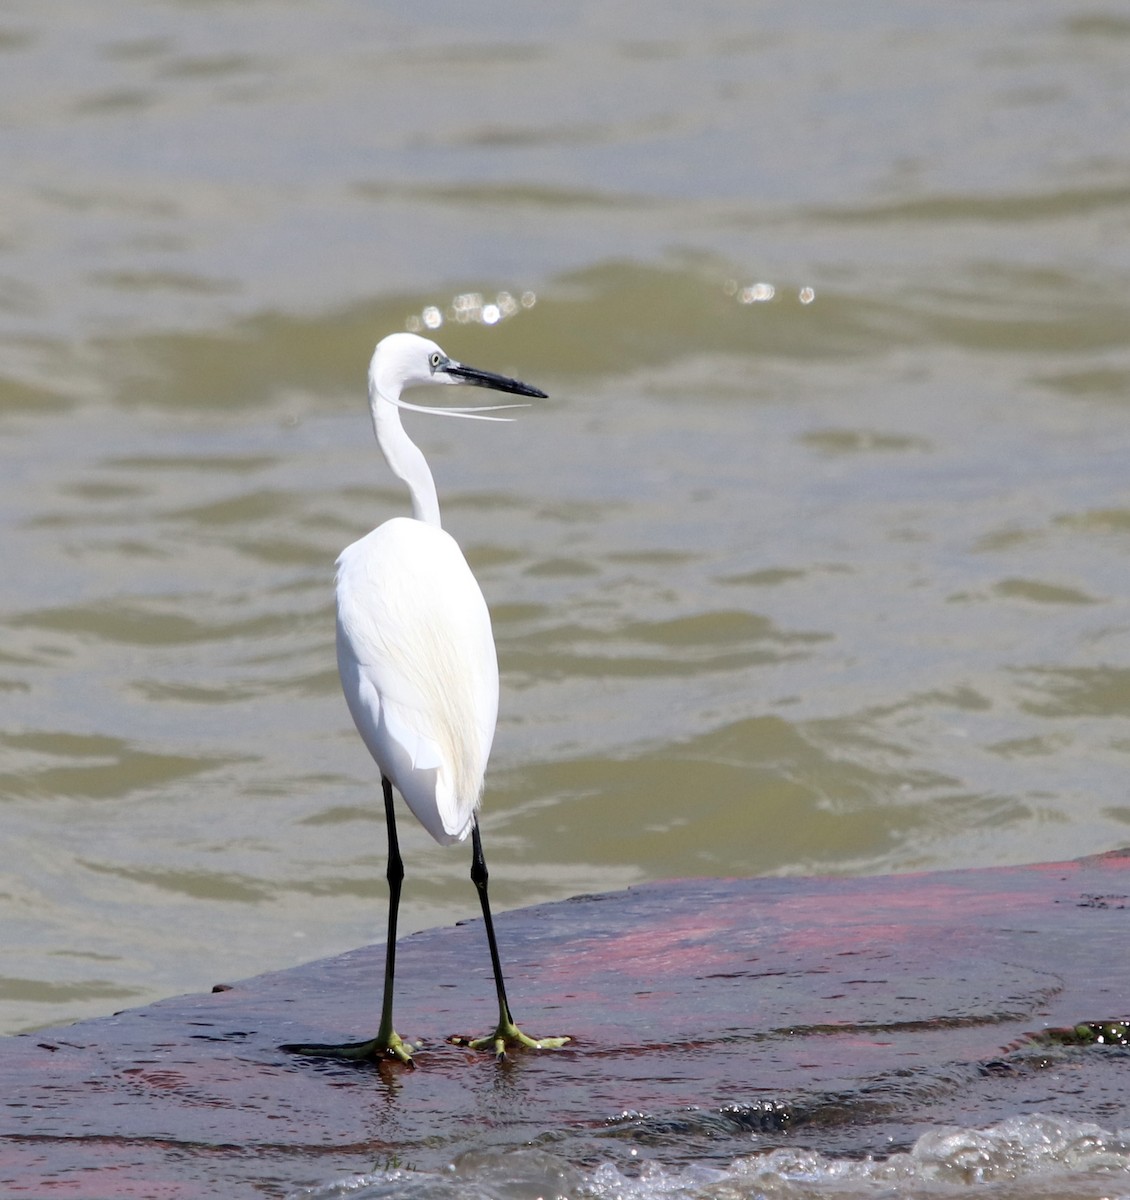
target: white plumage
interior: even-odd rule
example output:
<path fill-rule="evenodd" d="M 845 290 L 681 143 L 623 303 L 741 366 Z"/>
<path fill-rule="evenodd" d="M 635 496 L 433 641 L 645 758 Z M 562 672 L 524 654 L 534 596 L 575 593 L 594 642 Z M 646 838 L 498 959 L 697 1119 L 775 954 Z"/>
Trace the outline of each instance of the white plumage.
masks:
<path fill-rule="evenodd" d="M 337 562 L 337 653 L 343 688 L 356 727 L 377 764 L 434 839 L 444 844 L 466 839 L 481 797 L 485 769 L 493 740 L 498 704 L 498 668 L 490 618 L 483 595 L 456 541 L 442 529 L 411 518 L 393 518 L 344 550 Z"/>
<path fill-rule="evenodd" d="M 392 472 L 409 487 L 413 517 L 394 517 L 346 548 L 337 559 L 337 658 L 343 690 L 357 729 L 381 772 L 389 845 L 388 879 L 390 892 L 384 992 L 380 1029 L 374 1039 L 345 1045 L 303 1044 L 283 1047 L 297 1053 L 355 1060 L 393 1058 L 411 1065 L 413 1047 L 395 1033 L 392 1021 L 397 916 L 403 868 L 398 846 L 392 788 L 399 792 L 419 821 L 440 844 L 473 838 L 472 879 L 480 897 L 499 1005 L 499 1021 L 493 1034 L 481 1039 L 451 1039 L 476 1049 L 491 1048 L 500 1059 L 508 1046 L 559 1047 L 568 1038 L 531 1039 L 514 1025 L 507 1001 L 487 892 L 488 875 L 476 818 L 497 718 L 499 691 L 497 659 L 488 609 L 481 591 L 456 541 L 442 529 L 435 484 L 424 455 L 402 429 L 401 408 L 497 421 L 488 408 L 421 408 L 400 398 L 404 388 L 418 384 L 469 384 L 524 396 L 545 397 L 543 392 L 513 379 L 470 367 L 450 359 L 433 341 L 402 332 L 385 338 L 377 345 L 369 369 L 370 410 L 377 439 Z"/>

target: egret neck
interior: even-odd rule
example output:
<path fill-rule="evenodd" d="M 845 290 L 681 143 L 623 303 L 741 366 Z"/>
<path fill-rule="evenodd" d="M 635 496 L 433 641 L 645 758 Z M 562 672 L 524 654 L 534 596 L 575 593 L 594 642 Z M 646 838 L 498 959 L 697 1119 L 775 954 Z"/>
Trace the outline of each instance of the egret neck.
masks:
<path fill-rule="evenodd" d="M 401 389 L 400 382 L 380 378 L 375 354 L 369 373 L 369 393 L 371 414 L 376 438 L 392 472 L 407 485 L 411 496 L 412 516 L 416 519 L 440 528 L 441 522 L 437 492 L 433 477 L 424 455 L 404 430 L 397 405 Z"/>

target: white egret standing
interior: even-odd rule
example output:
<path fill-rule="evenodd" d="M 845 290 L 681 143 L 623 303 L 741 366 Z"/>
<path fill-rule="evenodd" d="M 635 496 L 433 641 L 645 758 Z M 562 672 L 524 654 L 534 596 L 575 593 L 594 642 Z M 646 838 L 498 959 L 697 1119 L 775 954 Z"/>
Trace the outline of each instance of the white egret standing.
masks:
<path fill-rule="evenodd" d="M 392 1021 L 397 916 L 403 871 L 396 833 L 393 787 L 435 840 L 445 845 L 473 837 L 472 877 L 482 908 L 499 1006 L 498 1026 L 489 1037 L 460 1042 L 476 1049 L 492 1048 L 500 1059 L 508 1047 L 550 1048 L 562 1045 L 568 1038 L 529 1039 L 514 1023 L 507 1000 L 488 898 L 488 873 L 483 856 L 477 816 L 496 721 L 499 689 L 497 661 L 490 619 L 484 597 L 456 541 L 442 529 L 435 483 L 423 454 L 403 430 L 399 409 L 505 420 L 481 415 L 493 408 L 452 409 L 419 407 L 400 398 L 405 387 L 423 384 L 468 384 L 523 396 L 544 397 L 545 393 L 519 381 L 466 366 L 449 358 L 435 343 L 411 333 L 396 333 L 377 344 L 368 375 L 370 407 L 377 441 L 393 473 L 409 487 L 413 517 L 394 517 L 345 549 L 337 560 L 337 659 L 344 693 L 357 729 L 380 769 L 388 835 L 389 910 L 383 1002 L 379 1030 L 371 1040 L 343 1045 L 291 1045 L 283 1049 L 303 1054 L 356 1060 L 389 1058 L 412 1064 L 412 1047 L 396 1035 Z"/>

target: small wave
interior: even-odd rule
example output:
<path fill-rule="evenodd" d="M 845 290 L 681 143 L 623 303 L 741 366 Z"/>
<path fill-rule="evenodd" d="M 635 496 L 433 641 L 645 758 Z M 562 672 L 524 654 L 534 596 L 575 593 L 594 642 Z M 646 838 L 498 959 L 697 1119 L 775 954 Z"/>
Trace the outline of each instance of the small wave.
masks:
<path fill-rule="evenodd" d="M 1013 1117 L 983 1130 L 945 1127 L 923 1134 L 910 1150 L 885 1157 L 846 1158 L 798 1148 L 739 1158 L 724 1169 L 697 1165 L 673 1169 L 653 1161 L 631 1171 L 608 1162 L 590 1171 L 577 1170 L 550 1154 L 532 1149 L 466 1154 L 443 1171 L 431 1173 L 400 1169 L 353 1177 L 292 1194 L 290 1200 L 489 1200 L 696 1200 L 834 1200 L 859 1197 L 953 1197 L 975 1187 L 978 1200 L 1100 1200 L 1126 1200 L 1130 1195 L 1130 1129 L 1112 1133 L 1097 1125 L 1063 1117 L 1034 1115 Z"/>

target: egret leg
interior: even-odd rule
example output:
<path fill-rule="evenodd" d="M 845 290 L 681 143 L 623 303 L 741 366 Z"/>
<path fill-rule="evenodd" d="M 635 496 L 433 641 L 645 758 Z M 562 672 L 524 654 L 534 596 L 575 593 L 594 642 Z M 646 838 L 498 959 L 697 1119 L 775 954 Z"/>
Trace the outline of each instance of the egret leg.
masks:
<path fill-rule="evenodd" d="M 388 839 L 388 861 L 386 875 L 389 887 L 389 903 L 383 996 L 380 1026 L 376 1037 L 363 1042 L 339 1044 L 292 1044 L 281 1047 L 283 1051 L 310 1056 L 356 1061 L 388 1059 L 398 1060 L 414 1068 L 411 1046 L 403 1041 L 393 1028 L 392 1015 L 394 988 L 396 940 L 398 912 L 404 870 L 398 844 L 392 788 L 389 780 L 382 776 L 382 782 Z"/>
<path fill-rule="evenodd" d="M 523 1033 L 514 1023 L 509 1007 L 489 902 L 488 891 L 489 875 L 483 854 L 477 817 L 472 828 L 473 857 L 471 871 L 471 878 L 479 895 L 489 947 L 499 1007 L 498 1025 L 491 1035 L 476 1039 L 456 1037 L 449 1040 L 456 1044 L 468 1046 L 476 1050 L 493 1049 L 498 1061 L 503 1061 L 507 1048 L 520 1046 L 531 1049 L 557 1048 L 569 1041 L 569 1037 L 532 1038 Z"/>

